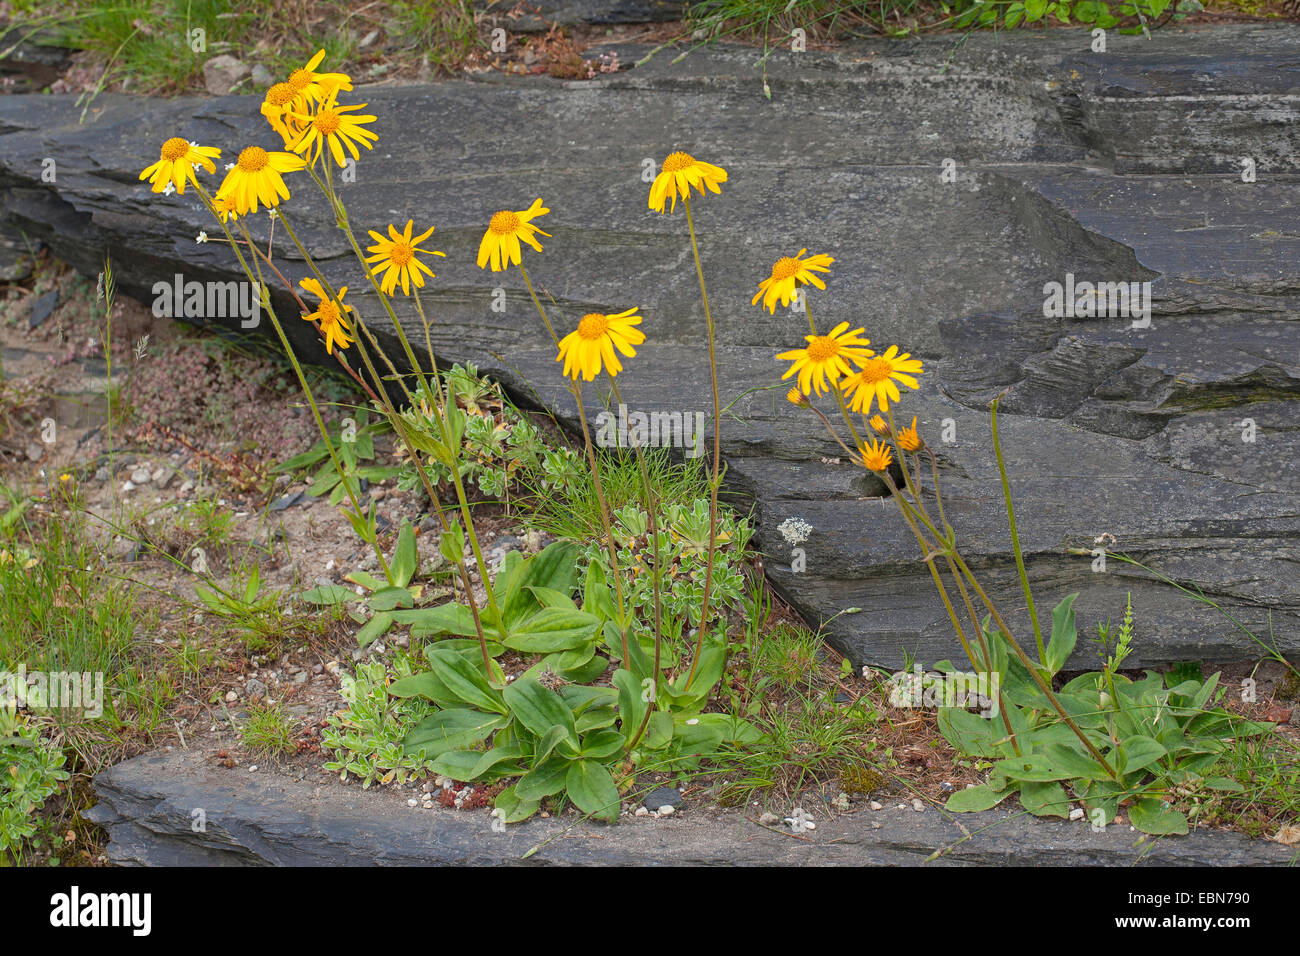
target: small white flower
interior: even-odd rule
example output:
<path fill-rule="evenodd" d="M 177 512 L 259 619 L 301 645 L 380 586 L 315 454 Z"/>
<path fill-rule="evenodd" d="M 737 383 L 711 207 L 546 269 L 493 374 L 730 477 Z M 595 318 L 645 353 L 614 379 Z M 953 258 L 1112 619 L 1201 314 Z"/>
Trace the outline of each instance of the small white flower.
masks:
<path fill-rule="evenodd" d="M 268 212 L 269 219 L 274 220 L 278 218 L 277 210 L 271 208 Z"/>
<path fill-rule="evenodd" d="M 236 163 L 232 162 L 231 163 L 227 163 L 224 167 L 227 172 L 235 168 Z"/>
<path fill-rule="evenodd" d="M 175 192 L 175 188 L 173 183 L 170 180 L 165 186 L 162 192 L 164 196 L 169 196 Z"/>
<path fill-rule="evenodd" d="M 208 242 L 208 235 L 205 231 L 201 231 L 196 238 L 196 243 L 201 244 Z"/>

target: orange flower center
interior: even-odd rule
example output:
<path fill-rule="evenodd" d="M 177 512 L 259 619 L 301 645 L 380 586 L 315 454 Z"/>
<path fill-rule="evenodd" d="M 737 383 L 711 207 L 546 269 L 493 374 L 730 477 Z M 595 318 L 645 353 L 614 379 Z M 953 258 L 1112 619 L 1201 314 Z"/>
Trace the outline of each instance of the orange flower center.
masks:
<path fill-rule="evenodd" d="M 599 339 L 608 331 L 610 323 L 608 318 L 605 314 L 592 313 L 584 316 L 578 325 L 577 332 L 580 338 L 591 341 Z"/>
<path fill-rule="evenodd" d="M 163 145 L 161 151 L 161 158 L 170 162 L 174 162 L 181 159 L 187 155 L 190 149 L 189 142 L 182 138 L 176 137 L 167 140 Z"/>
<path fill-rule="evenodd" d="M 862 383 L 875 385 L 891 377 L 893 370 L 892 362 L 882 357 L 877 357 L 869 360 L 858 374 L 858 378 Z"/>
<path fill-rule="evenodd" d="M 325 300 L 320 303 L 318 311 L 320 318 L 321 325 L 325 327 L 334 325 L 340 323 L 340 311 L 334 302 L 330 300 Z"/>
<path fill-rule="evenodd" d="M 693 165 L 696 161 L 690 154 L 679 151 L 671 154 L 664 160 L 662 167 L 662 171 L 671 173 L 680 171 Z"/>
<path fill-rule="evenodd" d="M 816 336 L 806 349 L 809 360 L 816 362 L 824 362 L 836 356 L 840 350 L 840 346 L 837 340 L 831 336 Z"/>
<path fill-rule="evenodd" d="M 297 96 L 297 90 L 288 83 L 277 83 L 269 88 L 265 97 L 265 102 L 277 108 L 286 106 Z"/>
<path fill-rule="evenodd" d="M 253 173 L 259 172 L 267 167 L 269 163 L 269 154 L 260 147 L 252 146 L 241 151 L 236 165 L 244 172 Z"/>
<path fill-rule="evenodd" d="M 783 257 L 774 264 L 772 272 L 772 278 L 779 280 L 784 280 L 796 275 L 799 270 L 801 264 L 798 259 L 789 257 Z"/>
<path fill-rule="evenodd" d="M 313 119 L 313 123 L 314 127 L 321 135 L 326 136 L 332 135 L 337 132 L 341 124 L 341 119 L 339 115 L 336 111 L 330 110 L 321 113 Z"/>
<path fill-rule="evenodd" d="M 520 227 L 521 221 L 517 213 L 510 211 L 498 211 L 491 219 L 489 229 L 494 233 L 501 236 L 511 235 Z"/>
<path fill-rule="evenodd" d="M 309 86 L 312 81 L 312 73 L 304 69 L 298 69 L 289 75 L 287 83 L 294 91 L 299 92 Z"/>
<path fill-rule="evenodd" d="M 389 251 L 389 258 L 392 263 L 400 267 L 404 267 L 408 265 L 413 257 L 413 250 L 412 246 L 403 242 L 399 242 L 394 244 Z"/>

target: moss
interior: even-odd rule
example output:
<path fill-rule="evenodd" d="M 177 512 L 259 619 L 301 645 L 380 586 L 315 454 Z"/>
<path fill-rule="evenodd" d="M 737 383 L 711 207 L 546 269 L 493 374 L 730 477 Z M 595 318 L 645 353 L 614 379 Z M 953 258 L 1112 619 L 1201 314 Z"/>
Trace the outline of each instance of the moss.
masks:
<path fill-rule="evenodd" d="M 847 765 L 840 768 L 838 776 L 840 787 L 847 794 L 851 796 L 867 796 L 881 789 L 885 783 L 885 778 L 883 774 L 873 768 Z"/>
<path fill-rule="evenodd" d="M 1291 667 L 1279 683 L 1275 692 L 1275 697 L 1284 700 L 1295 700 L 1300 694 L 1300 676 L 1295 669 Z"/>

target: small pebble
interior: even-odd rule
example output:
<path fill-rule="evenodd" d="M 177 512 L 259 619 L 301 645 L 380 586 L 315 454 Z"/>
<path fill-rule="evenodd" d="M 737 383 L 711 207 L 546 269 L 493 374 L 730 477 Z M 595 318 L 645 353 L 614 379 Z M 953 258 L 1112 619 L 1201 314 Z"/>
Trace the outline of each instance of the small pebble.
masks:
<path fill-rule="evenodd" d="M 248 768 L 250 773 L 256 772 L 258 768 L 258 767 L 255 763 Z"/>
<path fill-rule="evenodd" d="M 636 808 L 634 812 L 635 816 L 641 817 L 642 816 L 648 816 L 650 812 L 645 806 L 641 806 Z"/>
<path fill-rule="evenodd" d="M 759 824 L 766 826 L 772 826 L 780 823 L 780 818 L 775 814 L 768 812 L 764 812 L 759 818 Z"/>
<path fill-rule="evenodd" d="M 877 801 L 873 800 L 869 804 L 870 809 L 874 811 L 878 811 L 883 809 L 883 805 Z"/>
<path fill-rule="evenodd" d="M 1075 808 L 1070 811 L 1069 818 L 1072 821 L 1082 820 L 1084 816 L 1084 810 L 1080 808 Z"/>
<path fill-rule="evenodd" d="M 675 808 L 670 805 L 664 805 L 659 808 L 658 812 L 658 816 L 662 817 L 671 815 L 675 812 Z"/>
<path fill-rule="evenodd" d="M 233 690 L 228 692 L 225 696 L 226 702 L 235 702 L 238 698 L 238 694 Z"/>
<path fill-rule="evenodd" d="M 417 807 L 419 801 L 415 798 L 409 798 L 407 801 L 408 806 L 413 808 Z"/>
<path fill-rule="evenodd" d="M 919 799 L 914 799 L 912 802 L 912 809 L 916 812 L 923 812 L 925 808 L 923 802 Z"/>

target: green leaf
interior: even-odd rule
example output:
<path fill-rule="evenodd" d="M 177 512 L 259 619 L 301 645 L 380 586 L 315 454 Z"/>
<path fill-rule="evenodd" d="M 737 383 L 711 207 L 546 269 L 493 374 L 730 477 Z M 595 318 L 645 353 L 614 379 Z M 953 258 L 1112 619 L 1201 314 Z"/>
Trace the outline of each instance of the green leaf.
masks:
<path fill-rule="evenodd" d="M 612 822 L 617 819 L 620 808 L 620 795 L 609 772 L 603 765 L 591 760 L 578 760 L 570 766 L 567 774 L 566 785 L 568 796 L 580 810 L 597 818 Z"/>
<path fill-rule="evenodd" d="M 449 750 L 466 748 L 480 742 L 493 732 L 506 724 L 506 718 L 498 714 L 485 714 L 479 711 L 466 708 L 448 708 L 440 711 L 421 721 L 403 740 L 404 753 L 413 754 L 422 750 L 429 756 L 436 756 Z"/>
<path fill-rule="evenodd" d="M 459 565 L 463 559 L 465 546 L 465 536 L 458 518 L 453 517 L 449 523 L 449 528 L 441 533 L 439 544 L 440 553 L 447 562 L 452 565 Z"/>
<path fill-rule="evenodd" d="M 978 757 L 995 757 L 1002 756 L 995 743 L 1006 736 L 1005 726 L 999 718 L 984 718 L 959 708 L 940 708 L 938 714 L 938 726 L 941 733 L 952 746 L 967 756 Z"/>
<path fill-rule="evenodd" d="M 435 645 L 427 650 L 426 657 L 439 678 L 453 694 L 466 704 L 479 710 L 508 715 L 509 711 L 501 694 L 493 688 L 481 670 L 481 662 L 477 666 L 455 651 Z"/>
<path fill-rule="evenodd" d="M 1167 751 L 1161 744 L 1149 736 L 1141 735 L 1133 735 L 1122 740 L 1118 749 L 1122 754 L 1122 767 L 1115 767 L 1120 772 L 1126 774 L 1142 769 L 1154 763 L 1166 755 Z"/>
<path fill-rule="evenodd" d="M 582 742 L 581 753 L 584 758 L 602 760 L 619 752 L 624 747 L 624 739 L 622 734 L 617 731 L 607 730 L 600 730 L 588 735 Z"/>
<path fill-rule="evenodd" d="M 620 668 L 614 672 L 611 681 L 618 690 L 618 711 L 622 729 L 625 739 L 630 742 L 639 729 L 648 703 L 642 701 L 642 684 L 630 671 Z"/>
<path fill-rule="evenodd" d="M 503 642 L 508 648 L 531 653 L 548 653 L 574 648 L 593 638 L 598 625 L 595 617 L 582 611 L 548 607 L 539 610 L 509 628 L 507 636 Z"/>
<path fill-rule="evenodd" d="M 576 610 L 577 606 L 568 594 L 549 588 L 537 585 L 530 585 L 526 588 L 531 592 L 542 607 L 550 607 Z"/>
<path fill-rule="evenodd" d="M 1051 636 L 1046 651 L 1047 665 L 1051 675 L 1057 674 L 1065 665 L 1077 642 L 1077 633 L 1073 603 L 1078 596 L 1077 592 L 1065 597 L 1053 610 L 1053 622 Z"/>
<path fill-rule="evenodd" d="M 1048 5 L 1048 0 L 1025 0 L 1024 6 L 1026 15 L 1026 19 L 1030 22 L 1035 22 L 1041 19 L 1045 15 Z"/>
<path fill-rule="evenodd" d="M 394 680 L 387 688 L 387 693 L 391 696 L 399 698 L 422 697 L 445 706 L 454 706 L 460 703 L 437 676 L 431 672 L 427 671 Z"/>
<path fill-rule="evenodd" d="M 520 778 L 515 787 L 520 798 L 528 800 L 540 800 L 545 797 L 554 795 L 565 789 L 568 770 L 572 761 L 559 755 L 552 755 Z"/>
<path fill-rule="evenodd" d="M 458 749 L 444 752 L 430 762 L 430 769 L 433 773 L 446 776 L 455 781 L 463 781 L 467 782 L 473 780 L 472 771 L 483 755 L 479 751 Z"/>
<path fill-rule="evenodd" d="M 356 634 L 357 643 L 360 648 L 364 648 L 388 631 L 393 623 L 392 614 L 382 611 L 374 614 Z"/>
<path fill-rule="evenodd" d="M 576 584 L 577 547 L 567 542 L 554 542 L 541 552 L 526 559 L 512 569 L 506 578 L 504 594 L 497 595 L 509 631 L 516 622 L 531 613 L 537 605 L 537 599 L 527 587 L 536 586 L 567 594 L 572 592 Z"/>
<path fill-rule="evenodd" d="M 398 537 L 396 548 L 390 568 L 396 586 L 404 588 L 409 584 L 418 567 L 418 555 L 414 530 L 409 520 L 404 519 Z"/>
<path fill-rule="evenodd" d="M 952 794 L 946 804 L 946 809 L 953 812 L 976 812 L 990 809 L 998 804 L 1007 797 L 1010 793 L 1015 792 L 1015 787 L 997 792 L 986 784 L 982 784 L 959 791 Z"/>
<path fill-rule="evenodd" d="M 376 591 L 387 585 L 366 572 L 362 571 L 355 571 L 346 576 L 345 580 L 359 585 L 369 591 Z"/>
<path fill-rule="evenodd" d="M 1187 834 L 1189 829 L 1186 817 L 1163 801 L 1155 797 L 1142 797 L 1129 807 L 1129 820 L 1135 828 L 1143 832 L 1155 835 Z"/>
<path fill-rule="evenodd" d="M 504 699 L 510 710 L 523 726 L 540 738 L 544 736 L 552 727 L 561 726 L 566 729 L 568 740 L 575 749 L 579 746 L 572 711 L 557 694 L 531 679 L 521 677 L 509 685 L 504 692 Z"/>
<path fill-rule="evenodd" d="M 373 610 L 380 611 L 392 611 L 398 608 L 411 609 L 415 601 L 406 586 L 394 586 L 392 587 L 382 587 L 372 593 L 366 604 Z"/>
<path fill-rule="evenodd" d="M 1020 800 L 1025 809 L 1036 816 L 1056 816 L 1068 819 L 1070 808 L 1070 801 L 1060 784 L 1055 782 L 1046 782 L 1024 781 L 1020 788 Z"/>
<path fill-rule="evenodd" d="M 502 811 L 504 822 L 508 824 L 518 822 L 527 818 L 537 811 L 541 799 L 529 800 L 522 799 L 517 792 L 517 786 L 511 786 L 500 792 L 497 796 L 495 802 L 495 808 Z"/>
<path fill-rule="evenodd" d="M 302 594 L 302 598 L 310 603 L 318 605 L 337 605 L 356 598 L 356 594 L 347 588 L 336 585 L 330 585 L 316 587 Z"/>
<path fill-rule="evenodd" d="M 399 623 L 411 625 L 411 633 L 413 637 L 425 637 L 443 634 L 453 634 L 466 637 L 477 637 L 472 614 L 468 607 L 449 603 L 437 607 L 393 612 L 393 619 Z"/>

